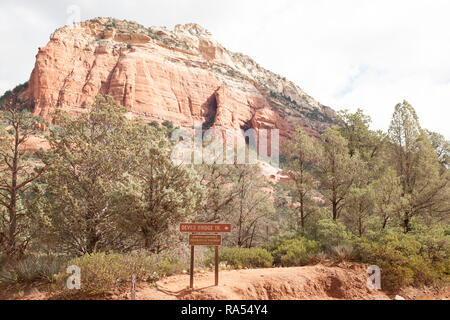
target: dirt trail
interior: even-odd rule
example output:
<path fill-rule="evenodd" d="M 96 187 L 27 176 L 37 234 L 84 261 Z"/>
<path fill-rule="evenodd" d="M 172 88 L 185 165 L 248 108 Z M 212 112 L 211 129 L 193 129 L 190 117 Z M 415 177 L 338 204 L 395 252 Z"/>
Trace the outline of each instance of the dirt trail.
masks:
<path fill-rule="evenodd" d="M 188 290 L 189 275 L 178 275 L 163 279 L 156 283 L 156 288 L 148 286 L 138 288 L 136 299 L 183 299 L 206 300 L 258 300 L 263 299 L 276 300 L 309 299 L 358 299 L 368 300 L 391 299 L 386 293 L 375 290 L 369 290 L 366 285 L 367 277 L 366 271 L 367 267 L 360 265 L 356 265 L 346 268 L 317 265 L 304 267 L 288 268 L 259 269 L 220 271 L 220 286 L 214 287 L 214 276 L 212 272 L 196 274 L 194 290 Z"/>
<path fill-rule="evenodd" d="M 371 290 L 367 288 L 367 265 L 354 264 L 356 265 L 333 267 L 321 265 L 288 268 L 230 270 L 220 271 L 220 286 L 214 287 L 214 272 L 195 273 L 194 290 L 189 290 L 189 275 L 176 275 L 157 281 L 156 286 L 146 283 L 139 283 L 136 287 L 136 299 L 141 300 L 276 300 L 328 300 L 332 299 L 365 300 L 387 300 L 393 299 L 395 295 L 389 295 L 383 291 Z M 48 292 L 41 292 L 35 288 L 28 291 L 21 299 L 31 300 L 62 299 L 90 299 L 123 300 L 130 299 L 130 289 L 128 285 L 100 297 L 86 297 L 82 296 L 70 298 L 66 296 Z M 398 294 L 404 298 L 418 300 L 450 299 L 450 287 L 437 291 L 430 289 L 407 288 Z"/>

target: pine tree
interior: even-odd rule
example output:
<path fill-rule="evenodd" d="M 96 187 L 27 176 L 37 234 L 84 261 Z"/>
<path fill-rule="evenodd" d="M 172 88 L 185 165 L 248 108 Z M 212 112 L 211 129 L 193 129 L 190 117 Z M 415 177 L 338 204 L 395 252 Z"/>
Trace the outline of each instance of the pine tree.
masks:
<path fill-rule="evenodd" d="M 370 129 L 371 118 L 367 115 L 366 116 L 360 108 L 354 113 L 352 113 L 347 110 L 337 112 L 338 117 L 337 121 L 339 125 L 338 129 L 342 136 L 347 140 L 350 156 L 352 156 L 358 153 L 361 159 L 368 162 L 376 157 L 382 148 L 384 135 L 380 132 L 375 132 Z"/>
<path fill-rule="evenodd" d="M 233 226 L 233 232 L 229 241 L 232 244 L 241 247 L 251 247 L 268 241 L 270 230 L 272 223 L 274 210 L 272 201 L 270 198 L 270 191 L 268 183 L 264 178 L 260 176 L 260 168 L 256 165 L 235 165 L 233 170 L 234 174 L 233 187 L 235 195 L 232 205 L 233 209 L 230 221 Z"/>
<path fill-rule="evenodd" d="M 302 128 L 297 128 L 291 141 L 287 142 L 284 146 L 283 154 L 285 155 L 287 163 L 285 169 L 290 178 L 290 187 L 293 198 L 292 200 L 299 203 L 297 219 L 297 231 L 304 230 L 307 217 L 311 214 L 312 210 L 307 211 L 307 205 L 311 206 L 312 202 L 311 197 L 312 193 L 317 187 L 318 182 L 313 175 L 313 165 L 318 161 L 317 142 L 306 134 Z"/>
<path fill-rule="evenodd" d="M 438 158 L 426 134 L 421 127 L 416 113 L 414 109 L 407 101 L 396 105 L 389 131 L 389 136 L 391 141 L 392 155 L 392 163 L 394 163 L 397 173 L 400 178 L 402 189 L 402 196 L 408 204 L 402 211 L 403 228 L 405 233 L 411 232 L 411 218 L 421 215 L 445 215 L 450 213 L 450 209 L 445 201 L 449 195 L 448 191 L 449 177 L 448 170 L 442 171 Z"/>
<path fill-rule="evenodd" d="M 332 217 L 334 221 L 338 219 L 346 203 L 346 199 L 356 179 L 361 163 L 358 155 L 351 156 L 349 150 L 347 141 L 339 132 L 337 128 L 331 126 L 321 137 L 322 145 L 318 162 L 317 163 L 317 171 L 320 182 L 320 188 L 323 194 L 332 206 Z"/>

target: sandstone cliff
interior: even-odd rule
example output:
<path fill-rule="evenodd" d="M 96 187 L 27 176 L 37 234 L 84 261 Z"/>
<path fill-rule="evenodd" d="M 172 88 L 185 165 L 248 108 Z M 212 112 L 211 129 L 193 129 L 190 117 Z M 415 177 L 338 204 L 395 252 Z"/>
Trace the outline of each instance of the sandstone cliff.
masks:
<path fill-rule="evenodd" d="M 97 94 L 109 94 L 135 114 L 149 122 L 168 120 L 179 126 L 190 127 L 198 120 L 208 127 L 240 129 L 255 128 L 278 128 L 282 137 L 289 137 L 295 127 L 301 126 L 315 136 L 332 124 L 335 114 L 333 110 L 320 104 L 291 82 L 263 68 L 247 56 L 227 50 L 213 39 L 208 31 L 195 24 L 177 25 L 173 31 L 163 28 L 154 27 L 146 28 L 134 22 L 122 21 L 110 18 L 97 18 L 72 26 L 66 26 L 53 33 L 47 46 L 39 49 L 34 70 L 31 75 L 28 88 L 24 94 L 34 106 L 34 113 L 50 121 L 52 109 L 63 108 L 73 114 L 79 114 L 88 108 Z"/>

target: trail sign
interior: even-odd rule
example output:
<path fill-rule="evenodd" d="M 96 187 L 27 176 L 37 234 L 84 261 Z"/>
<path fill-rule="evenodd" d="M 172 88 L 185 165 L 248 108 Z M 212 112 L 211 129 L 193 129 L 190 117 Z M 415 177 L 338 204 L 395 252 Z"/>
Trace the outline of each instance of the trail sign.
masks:
<path fill-rule="evenodd" d="M 180 223 L 180 232 L 191 233 L 189 236 L 189 243 L 191 247 L 190 268 L 190 287 L 192 290 L 194 283 L 194 260 L 195 246 L 214 246 L 215 258 L 215 285 L 218 286 L 219 282 L 219 247 L 222 243 L 222 236 L 217 233 L 231 233 L 231 224 L 199 223 Z"/>
<path fill-rule="evenodd" d="M 219 224 L 199 223 L 181 223 L 180 226 L 180 232 L 199 233 L 230 233 L 231 231 L 231 224 Z"/>
<path fill-rule="evenodd" d="M 220 246 L 222 242 L 222 238 L 221 235 L 202 235 L 192 234 L 190 235 L 189 236 L 189 244 L 192 246 Z"/>

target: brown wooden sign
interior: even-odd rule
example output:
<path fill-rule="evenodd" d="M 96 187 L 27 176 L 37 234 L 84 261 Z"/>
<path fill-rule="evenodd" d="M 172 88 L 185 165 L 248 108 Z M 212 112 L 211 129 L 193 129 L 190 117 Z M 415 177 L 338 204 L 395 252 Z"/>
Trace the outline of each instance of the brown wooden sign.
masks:
<path fill-rule="evenodd" d="M 190 235 L 189 236 L 189 244 L 192 246 L 220 246 L 222 242 L 222 238 L 221 235 L 202 235 L 192 234 Z"/>
<path fill-rule="evenodd" d="M 180 226 L 180 232 L 197 233 L 230 233 L 231 231 L 231 224 L 221 224 L 195 223 L 181 223 Z"/>
<path fill-rule="evenodd" d="M 231 233 L 231 224 L 201 223 L 180 223 L 180 232 L 192 233 L 189 236 L 189 243 L 191 247 L 190 268 L 190 286 L 191 290 L 194 286 L 194 262 L 195 246 L 214 246 L 215 258 L 215 286 L 219 286 L 219 247 L 222 243 L 222 236 L 216 233 Z"/>

